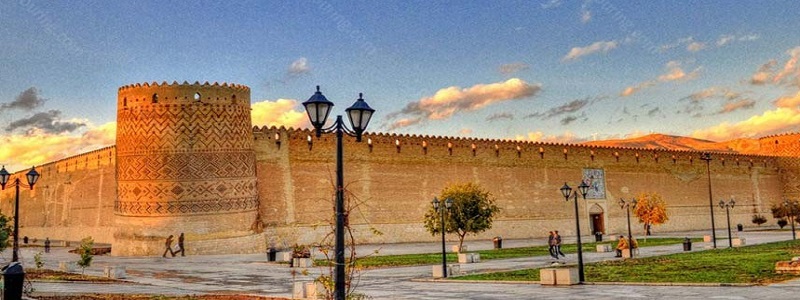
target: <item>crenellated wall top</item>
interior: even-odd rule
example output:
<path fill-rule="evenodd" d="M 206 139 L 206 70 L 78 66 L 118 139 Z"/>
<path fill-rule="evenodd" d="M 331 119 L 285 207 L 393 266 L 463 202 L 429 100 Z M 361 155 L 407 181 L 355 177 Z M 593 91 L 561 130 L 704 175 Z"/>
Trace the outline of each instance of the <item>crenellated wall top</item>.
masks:
<path fill-rule="evenodd" d="M 130 109 L 162 107 L 176 105 L 182 106 L 189 105 L 218 105 L 223 106 L 250 107 L 250 88 L 244 85 L 232 83 L 202 83 L 196 82 L 192 84 L 185 82 L 181 84 L 174 82 L 170 84 L 166 82 L 159 83 L 153 82 L 151 83 L 137 83 L 120 87 L 118 91 L 117 108 L 120 112 Z"/>
<path fill-rule="evenodd" d="M 512 150 L 518 153 L 527 152 L 537 152 L 541 157 L 554 155 L 565 156 L 578 152 L 585 152 L 592 156 L 605 152 L 617 157 L 624 156 L 631 156 L 637 159 L 647 157 L 659 157 L 658 153 L 662 153 L 661 158 L 676 160 L 699 160 L 700 154 L 709 153 L 716 157 L 723 163 L 727 160 L 736 163 L 765 163 L 766 159 L 776 156 L 769 154 L 744 154 L 735 152 L 645 148 L 590 145 L 575 143 L 529 141 L 506 139 L 495 139 L 407 134 L 366 132 L 362 140 L 370 146 L 382 144 L 388 144 L 395 147 L 401 147 L 416 146 L 431 150 L 442 147 L 446 150 L 456 148 L 466 148 L 472 150 L 473 154 L 478 151 L 492 150 L 496 152 Z M 263 134 L 268 138 L 277 140 L 283 138 L 307 140 L 314 137 L 313 129 L 301 129 L 271 126 L 253 127 L 254 134 Z"/>
<path fill-rule="evenodd" d="M 179 83 L 176 80 L 169 84 L 166 80 L 161 83 L 154 81 L 151 83 L 146 82 L 142 83 L 138 83 L 121 86 L 118 90 L 121 91 L 129 89 L 143 88 L 158 87 L 162 88 L 169 87 L 216 87 L 236 89 L 244 90 L 249 91 L 250 89 L 248 86 L 234 83 L 229 84 L 225 82 L 221 83 L 221 84 L 217 82 L 211 83 L 207 81 L 201 84 L 198 80 L 193 83 L 190 83 L 186 81 Z"/>

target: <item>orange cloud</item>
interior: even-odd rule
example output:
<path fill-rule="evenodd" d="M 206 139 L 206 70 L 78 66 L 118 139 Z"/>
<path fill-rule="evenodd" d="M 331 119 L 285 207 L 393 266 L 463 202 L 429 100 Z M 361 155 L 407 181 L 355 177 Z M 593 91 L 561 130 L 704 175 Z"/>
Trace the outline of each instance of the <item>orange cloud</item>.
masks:
<path fill-rule="evenodd" d="M 512 78 L 504 82 L 485 84 L 478 84 L 468 88 L 462 88 L 454 86 L 438 90 L 433 96 L 423 98 L 418 101 L 410 103 L 401 111 L 388 114 L 389 119 L 401 116 L 407 116 L 389 125 L 389 130 L 420 123 L 425 120 L 440 120 L 447 119 L 460 112 L 479 110 L 490 105 L 501 102 L 521 99 L 533 96 L 541 90 L 540 84 L 530 84 L 518 78 Z"/>
<path fill-rule="evenodd" d="M 686 49 L 691 52 L 696 52 L 702 50 L 706 48 L 706 44 L 702 42 L 692 42 L 687 45 Z"/>
<path fill-rule="evenodd" d="M 53 161 L 115 144 L 116 122 L 110 122 L 96 127 L 92 127 L 80 135 L 53 134 L 40 131 L 30 132 L 30 134 L 14 134 L 1 137 L 4 147 L 0 147 L 0 161 L 4 162 L 10 172 Z"/>
<path fill-rule="evenodd" d="M 253 126 L 281 126 L 299 128 L 309 127 L 308 117 L 304 111 L 294 109 L 300 105 L 297 100 L 291 99 L 279 99 L 275 101 L 267 100 L 251 104 L 251 115 Z"/>
<path fill-rule="evenodd" d="M 514 139 L 518 141 L 532 141 L 543 142 L 566 143 L 576 143 L 584 141 L 578 138 L 574 133 L 567 131 L 560 135 L 548 135 L 540 131 L 534 132 L 529 132 L 525 135 L 516 135 Z"/>
<path fill-rule="evenodd" d="M 800 66 L 798 66 L 798 61 L 800 58 L 800 46 L 790 49 L 785 52 L 791 57 L 784 64 L 782 69 L 776 71 L 777 61 L 773 59 L 762 65 L 752 76 L 750 82 L 752 84 L 757 85 L 770 84 L 768 83 L 779 85 L 784 84 L 796 86 L 800 86 Z"/>
<path fill-rule="evenodd" d="M 775 101 L 777 108 L 773 110 L 766 111 L 760 115 L 753 116 L 746 120 L 740 122 L 734 123 L 727 122 L 707 128 L 694 131 L 691 135 L 692 137 L 710 140 L 721 141 L 744 137 L 750 137 L 761 136 L 783 132 L 797 128 L 800 124 L 800 92 L 792 97 L 781 98 Z"/>
<path fill-rule="evenodd" d="M 564 61 L 574 60 L 584 56 L 593 54 L 598 53 L 606 53 L 618 47 L 618 43 L 615 41 L 599 41 L 585 47 L 574 47 L 561 59 Z"/>
<path fill-rule="evenodd" d="M 692 80 L 697 78 L 702 68 L 698 67 L 688 74 L 681 67 L 680 61 L 670 61 L 665 66 L 667 72 L 658 76 L 656 80 L 650 80 L 636 84 L 636 85 L 626 87 L 620 94 L 620 96 L 625 97 L 629 96 L 642 90 L 656 85 L 659 82 L 666 82 L 684 80 Z"/>
<path fill-rule="evenodd" d="M 640 91 L 645 88 L 650 87 L 655 85 L 655 81 L 646 81 L 633 86 L 626 87 L 620 94 L 620 96 L 625 97 L 629 96 Z"/>

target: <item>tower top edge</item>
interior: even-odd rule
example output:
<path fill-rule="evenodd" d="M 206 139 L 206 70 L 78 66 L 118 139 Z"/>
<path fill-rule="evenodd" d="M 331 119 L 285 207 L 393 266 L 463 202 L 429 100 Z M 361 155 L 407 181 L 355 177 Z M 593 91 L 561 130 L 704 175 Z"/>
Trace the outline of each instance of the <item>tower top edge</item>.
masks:
<path fill-rule="evenodd" d="M 214 88 L 212 87 L 228 88 L 245 91 L 249 91 L 251 89 L 247 86 L 242 84 L 232 83 L 223 82 L 223 83 L 216 82 L 210 83 L 206 80 L 203 84 L 196 80 L 193 84 L 186 81 L 182 83 L 178 83 L 176 80 L 169 84 L 166 80 L 160 83 L 155 81 L 151 82 L 136 83 L 130 84 L 119 87 L 118 90 L 120 92 L 127 90 L 143 88 L 161 87 L 172 88 L 184 87 L 205 88 Z"/>

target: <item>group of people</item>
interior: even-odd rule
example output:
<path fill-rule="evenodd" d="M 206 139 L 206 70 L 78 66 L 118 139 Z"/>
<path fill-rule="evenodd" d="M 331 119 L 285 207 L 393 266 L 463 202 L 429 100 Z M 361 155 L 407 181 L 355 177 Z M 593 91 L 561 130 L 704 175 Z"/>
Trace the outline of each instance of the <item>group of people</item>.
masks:
<path fill-rule="evenodd" d="M 185 256 L 184 241 L 184 233 L 180 233 L 179 237 L 178 238 L 178 248 L 177 250 L 173 250 L 172 246 L 174 238 L 174 236 L 170 235 L 166 240 L 165 244 L 166 248 L 163 254 L 162 253 L 162 257 L 166 257 L 167 253 L 169 253 L 174 257 L 175 257 L 177 252 L 181 254 L 181 256 Z"/>
<path fill-rule="evenodd" d="M 556 259 L 559 259 L 559 255 L 563 257 L 565 257 L 565 256 L 561 250 L 561 245 L 562 239 L 558 232 L 559 231 L 550 231 L 549 234 L 548 242 L 549 248 L 549 252 L 552 257 Z"/>
<path fill-rule="evenodd" d="M 632 249 L 637 249 L 638 247 L 638 243 L 635 238 L 631 238 L 632 243 L 633 244 L 629 244 L 628 240 L 625 236 L 621 235 L 620 234 L 618 243 L 616 247 L 616 256 L 614 257 L 622 257 L 622 254 L 623 250 L 627 249 L 631 249 L 630 246 L 632 245 Z"/>

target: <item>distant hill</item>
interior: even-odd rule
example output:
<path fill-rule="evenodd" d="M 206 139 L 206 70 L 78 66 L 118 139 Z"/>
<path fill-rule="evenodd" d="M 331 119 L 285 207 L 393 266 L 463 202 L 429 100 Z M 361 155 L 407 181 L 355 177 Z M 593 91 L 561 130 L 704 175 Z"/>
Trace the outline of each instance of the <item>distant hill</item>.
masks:
<path fill-rule="evenodd" d="M 740 139 L 724 142 L 717 142 L 687 137 L 658 134 L 652 134 L 644 136 L 628 139 L 609 140 L 585 142 L 581 144 L 586 145 L 616 147 L 624 147 L 653 149 L 676 150 L 711 151 L 724 152 L 730 152 L 746 154 L 757 153 L 759 149 L 759 144 L 757 140 L 751 139 Z"/>

